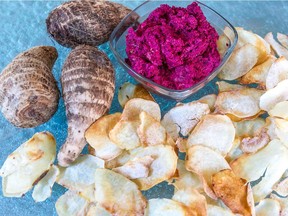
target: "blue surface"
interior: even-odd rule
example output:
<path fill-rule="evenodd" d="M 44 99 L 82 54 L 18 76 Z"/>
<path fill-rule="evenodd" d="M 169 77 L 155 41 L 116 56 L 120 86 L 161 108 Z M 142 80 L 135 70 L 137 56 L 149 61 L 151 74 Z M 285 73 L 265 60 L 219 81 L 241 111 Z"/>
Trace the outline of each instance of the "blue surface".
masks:
<path fill-rule="evenodd" d="M 50 11 L 61 3 L 61 1 L 0 1 L 0 22 L 1 26 L 0 41 L 0 71 L 4 68 L 17 54 L 34 46 L 41 45 L 52 45 L 56 47 L 59 53 L 59 57 L 54 67 L 53 72 L 57 81 L 59 81 L 61 73 L 61 69 L 65 59 L 69 52 L 69 49 L 62 47 L 50 39 L 46 31 L 45 19 Z M 262 36 L 271 31 L 276 32 L 288 33 L 288 2 L 282 1 L 264 2 L 256 1 L 252 2 L 224 1 L 206 1 L 206 4 L 210 6 L 219 12 L 236 26 L 241 26 L 248 30 L 252 30 Z M 53 133 L 57 141 L 57 145 L 58 149 L 64 143 L 67 133 L 67 128 L 65 112 L 63 101 L 61 98 L 58 110 L 50 121 L 36 128 L 30 129 L 22 129 L 16 128 L 7 122 L 0 113 L 0 165 L 2 165 L 8 155 L 29 138 L 36 132 L 47 130 Z M 27 193 L 24 198 L 5 198 L 0 194 L 0 215 L 7 215 L 11 216 L 18 215 L 24 216 L 33 215 L 57 215 L 55 209 L 54 205 L 59 196 L 63 194 L 65 189 L 56 184 L 53 189 L 53 195 L 47 201 L 40 203 L 35 203 L 31 196 L 31 192 Z M 106 43 L 100 47 L 108 54 L 114 65 L 117 75 L 116 83 L 118 88 L 123 83 L 127 81 L 134 82 L 116 62 Z M 162 184 L 145 193 L 148 198 L 163 197 L 170 197 L 173 189 L 165 184 Z M 216 92 L 214 81 L 206 87 L 184 101 L 190 101 L 198 98 L 206 94 Z M 156 98 L 162 109 L 163 113 L 176 104 L 174 102 L 158 97 Z M 110 113 L 121 110 L 117 100 L 117 89 Z M 136 7 L 141 1 L 120 1 L 131 8 Z"/>

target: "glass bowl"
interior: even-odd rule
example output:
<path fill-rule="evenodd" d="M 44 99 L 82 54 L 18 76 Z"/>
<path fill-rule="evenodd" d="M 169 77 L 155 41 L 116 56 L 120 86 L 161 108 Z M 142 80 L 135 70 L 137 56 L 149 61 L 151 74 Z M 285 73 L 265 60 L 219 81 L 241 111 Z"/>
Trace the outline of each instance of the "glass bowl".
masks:
<path fill-rule="evenodd" d="M 221 70 L 221 69 L 227 61 L 236 45 L 238 38 L 237 32 L 233 26 L 223 17 L 218 13 L 209 7 L 202 3 L 197 1 L 198 4 L 206 17 L 208 22 L 215 28 L 219 35 L 222 35 L 228 39 L 227 48 L 226 52 L 221 56 L 221 61 L 218 67 L 207 77 L 191 87 L 187 89 L 179 90 L 175 90 L 164 87 L 150 80 L 139 74 L 130 67 L 125 61 L 127 57 L 126 50 L 126 38 L 127 32 L 130 27 L 136 29 L 138 25 L 144 21 L 148 17 L 151 12 L 157 8 L 162 4 L 167 4 L 171 6 L 186 7 L 193 2 L 191 1 L 146 1 L 135 9 L 122 20 L 112 33 L 109 41 L 111 49 L 117 60 L 128 73 L 136 80 L 140 83 L 148 90 L 157 94 L 179 101 L 183 100 L 202 88 L 218 74 Z"/>

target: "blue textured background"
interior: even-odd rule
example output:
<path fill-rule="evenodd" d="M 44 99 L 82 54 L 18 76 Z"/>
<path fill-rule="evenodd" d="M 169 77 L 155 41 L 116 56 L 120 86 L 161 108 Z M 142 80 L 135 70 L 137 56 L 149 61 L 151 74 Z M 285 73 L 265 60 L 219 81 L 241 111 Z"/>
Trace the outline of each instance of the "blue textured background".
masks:
<path fill-rule="evenodd" d="M 45 20 L 49 12 L 64 1 L 0 1 L 0 24 L 1 28 L 0 35 L 0 71 L 4 68 L 17 54 L 34 46 L 41 45 L 53 45 L 58 49 L 59 57 L 54 67 L 53 72 L 57 81 L 59 81 L 61 73 L 61 68 L 70 50 L 62 47 L 51 40 L 46 32 Z M 237 1 L 204 1 L 210 6 L 219 12 L 233 24 L 236 26 L 242 26 L 246 29 L 251 30 L 263 36 L 270 31 L 277 32 L 288 33 L 288 1 L 247 1 L 243 2 Z M 36 132 L 46 130 L 52 132 L 56 138 L 58 148 L 62 145 L 65 140 L 67 132 L 67 126 L 63 101 L 61 98 L 58 110 L 51 120 L 44 124 L 36 128 L 30 129 L 22 129 L 16 128 L 7 122 L 0 113 L 0 167 L 8 155 L 29 138 Z M 39 216 L 46 215 L 57 215 L 55 209 L 54 205 L 59 196 L 66 190 L 56 184 L 53 189 L 53 194 L 49 199 L 41 203 L 35 203 L 31 197 L 31 192 L 27 193 L 24 198 L 6 198 L 0 195 L 0 215 L 7 215 L 12 216 L 17 215 L 22 216 L 35 215 Z M 117 76 L 116 83 L 118 87 L 126 81 L 134 82 L 116 62 L 109 49 L 107 44 L 100 46 L 108 55 L 114 64 Z M 156 187 L 145 193 L 148 198 L 158 197 L 170 197 L 173 189 L 164 183 Z M 216 92 L 214 82 L 211 82 L 208 86 L 184 101 L 190 101 L 198 98 L 206 94 Z M 156 96 L 156 99 L 159 103 L 164 113 L 166 111 L 176 103 Z M 117 91 L 112 105 L 111 112 L 119 111 L 120 107 L 117 100 Z M 136 7 L 141 1 L 120 1 L 131 8 Z"/>

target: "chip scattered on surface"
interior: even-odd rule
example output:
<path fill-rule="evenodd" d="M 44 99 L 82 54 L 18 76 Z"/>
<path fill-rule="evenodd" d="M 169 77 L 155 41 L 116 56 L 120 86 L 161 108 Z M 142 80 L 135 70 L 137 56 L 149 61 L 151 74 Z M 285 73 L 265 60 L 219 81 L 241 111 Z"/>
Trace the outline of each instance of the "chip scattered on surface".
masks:
<path fill-rule="evenodd" d="M 287 177 L 284 179 L 276 185 L 273 188 L 274 191 L 281 196 L 285 197 L 288 196 L 288 179 Z"/>
<path fill-rule="evenodd" d="M 216 82 L 217 87 L 218 85 L 218 91 L 221 92 L 229 91 L 238 90 L 246 88 L 245 86 L 238 84 L 232 84 L 225 81 L 218 81 L 219 82 Z"/>
<path fill-rule="evenodd" d="M 217 95 L 215 94 L 210 94 L 206 95 L 197 100 L 197 102 L 203 103 L 208 105 L 210 109 L 211 112 L 213 112 L 215 108 L 214 106 L 216 101 Z"/>
<path fill-rule="evenodd" d="M 207 216 L 235 216 L 230 210 L 226 209 L 223 208 L 215 205 L 212 205 L 208 204 L 207 207 Z"/>
<path fill-rule="evenodd" d="M 257 205 L 255 209 L 256 211 L 256 215 L 259 216 L 279 216 L 281 208 L 279 202 L 277 200 L 269 199 L 268 198 L 260 201 L 258 205 Z"/>
<path fill-rule="evenodd" d="M 283 101 L 278 103 L 267 113 L 271 116 L 274 117 L 282 118 L 286 120 L 288 120 L 288 101 Z"/>
<path fill-rule="evenodd" d="M 283 56 L 279 58 L 275 60 L 275 61 L 271 66 L 267 75 L 266 80 L 266 89 L 271 89 L 275 87 L 278 83 L 286 79 L 288 79 L 288 62 Z"/>
<path fill-rule="evenodd" d="M 247 120 L 238 122 L 234 122 L 234 125 L 236 129 L 236 137 L 242 138 L 247 137 L 253 137 L 259 133 L 264 126 L 265 124 L 265 120 L 262 118 L 259 117 L 251 120 Z"/>
<path fill-rule="evenodd" d="M 191 103 L 179 104 L 177 105 L 173 108 L 168 111 L 164 116 L 161 122 L 161 123 L 165 128 L 169 135 L 175 140 L 179 137 L 180 132 L 183 136 L 187 136 L 200 120 L 202 117 L 210 112 L 209 106 L 207 104 L 198 102 L 189 102 Z"/>
<path fill-rule="evenodd" d="M 288 49 L 288 36 L 286 34 L 278 33 L 277 34 L 277 38 L 278 40 L 281 44 L 283 46 L 287 49 Z"/>
<path fill-rule="evenodd" d="M 224 156 L 229 152 L 232 146 L 235 135 L 235 129 L 233 124 L 229 117 L 224 115 L 220 115 L 208 114 L 203 117 L 193 130 L 189 137 L 187 141 L 187 148 L 188 148 L 194 145 L 201 145 L 209 147 Z"/>
<path fill-rule="evenodd" d="M 35 202 L 40 202 L 44 201 L 51 196 L 53 186 L 56 181 L 56 179 L 59 174 L 59 170 L 57 166 L 53 165 L 52 165 L 45 177 L 40 180 L 36 185 L 34 188 L 32 195 L 33 198 Z"/>
<path fill-rule="evenodd" d="M 273 32 L 269 32 L 269 34 L 268 32 L 264 38 L 271 46 L 274 51 L 276 52 L 279 57 L 284 56 L 287 60 L 288 58 L 288 50 L 277 42 L 274 38 L 273 34 L 271 33 Z"/>
<path fill-rule="evenodd" d="M 109 137 L 109 133 L 116 124 L 120 119 L 121 113 L 115 113 L 113 114 L 107 115 L 102 117 L 95 122 L 86 130 L 85 134 L 85 138 L 89 145 L 94 148 L 95 152 L 95 156 L 96 156 L 104 160 L 109 160 L 113 159 L 122 153 L 122 149 L 117 146 L 116 144 L 111 141 Z"/>
<path fill-rule="evenodd" d="M 106 169 L 96 169 L 95 176 L 95 200 L 100 206 L 113 215 L 143 215 L 146 205 L 146 201 L 140 190 L 138 189 L 137 185 L 122 175 Z"/>
<path fill-rule="evenodd" d="M 11 154 L 7 158 L 2 167 L 0 171 L 0 176 L 2 176 L 2 187 L 3 195 L 9 197 L 20 197 L 30 190 L 33 186 L 43 178 L 46 174 L 55 160 L 56 152 L 56 142 L 52 134 L 45 132 L 39 132 L 41 133 L 36 133 L 33 137 L 21 145 Z"/>

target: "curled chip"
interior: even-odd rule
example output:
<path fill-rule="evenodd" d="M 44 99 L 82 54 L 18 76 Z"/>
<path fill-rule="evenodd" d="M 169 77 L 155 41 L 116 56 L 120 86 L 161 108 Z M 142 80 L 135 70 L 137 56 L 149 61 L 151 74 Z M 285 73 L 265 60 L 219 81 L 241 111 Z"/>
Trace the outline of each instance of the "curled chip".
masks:
<path fill-rule="evenodd" d="M 198 102 L 203 103 L 208 105 L 211 112 L 213 112 L 215 108 L 214 107 L 216 101 L 217 95 L 215 94 L 209 94 L 207 95 L 206 95 L 197 100 Z"/>
<path fill-rule="evenodd" d="M 220 81 L 216 82 L 216 83 L 218 87 L 219 92 L 231 91 L 235 90 L 239 90 L 247 87 L 245 87 L 245 86 L 237 84 L 232 84 L 225 81 Z"/>
<path fill-rule="evenodd" d="M 76 192 L 68 190 L 68 191 L 57 200 L 55 205 L 57 213 L 60 216 L 74 216 L 85 215 L 86 209 L 87 208 L 89 203 L 88 202 L 87 200 L 79 196 Z"/>
<path fill-rule="evenodd" d="M 273 187 L 273 190 L 278 194 L 281 196 L 285 197 L 288 196 L 288 179 L 286 176 L 286 178 Z"/>
<path fill-rule="evenodd" d="M 176 178 L 172 184 L 174 185 L 176 191 L 177 190 L 185 190 L 186 188 L 190 188 L 190 187 L 200 191 L 204 190 L 201 182 L 197 174 L 188 171 L 185 167 L 185 163 L 184 161 L 179 159 L 177 163 L 177 168 L 179 176 Z"/>
<path fill-rule="evenodd" d="M 287 120 L 275 118 L 274 120 L 273 118 L 273 123 L 271 123 L 275 125 L 273 125 L 274 131 L 274 132 L 277 138 L 280 139 L 281 142 L 286 145 L 287 148 L 288 146 L 288 122 Z"/>
<path fill-rule="evenodd" d="M 241 142 L 241 147 L 240 145 L 241 150 L 245 153 L 254 153 L 268 144 L 270 140 L 269 136 L 267 133 L 266 129 L 263 129 L 260 133 L 260 134 L 251 138 L 252 137 L 247 137 L 242 139 Z"/>
<path fill-rule="evenodd" d="M 270 68 L 266 78 L 266 88 L 269 89 L 273 88 L 274 87 L 280 82 L 283 80 L 288 79 L 288 61 L 282 56 L 275 61 Z"/>
<path fill-rule="evenodd" d="M 113 159 L 122 153 L 122 149 L 120 148 L 114 143 L 109 139 L 109 133 L 116 124 L 120 119 L 121 113 L 115 113 L 113 114 L 104 116 L 99 119 L 88 128 L 85 133 L 85 137 L 90 146 L 94 148 L 95 152 L 95 156 L 96 156 L 104 160 L 109 160 Z"/>
<path fill-rule="evenodd" d="M 244 154 L 235 160 L 230 163 L 232 170 L 240 177 L 250 182 L 253 181 L 258 180 L 264 173 L 266 171 L 265 175 L 262 179 L 257 185 L 253 187 L 253 192 L 256 187 L 260 189 L 259 193 L 266 193 L 271 190 L 273 186 L 280 178 L 288 167 L 288 162 L 286 162 L 288 158 L 288 153 L 287 155 L 288 149 L 278 140 L 272 140 L 269 144 L 257 152 L 253 154 Z M 267 185 L 261 183 L 262 181 L 267 183 Z M 259 188 L 258 184 L 261 184 L 261 188 Z M 257 163 L 254 162 L 257 161 Z"/>
<path fill-rule="evenodd" d="M 251 120 L 247 120 L 238 122 L 234 122 L 234 125 L 236 129 L 236 137 L 242 138 L 247 137 L 252 137 L 256 135 L 261 131 L 265 124 L 265 120 L 263 118 L 259 118 L 260 117 Z"/>
<path fill-rule="evenodd" d="M 233 116 L 240 119 L 254 118 L 261 113 L 261 110 L 259 106 L 259 100 L 261 96 L 264 92 L 265 91 L 253 88 L 246 88 L 244 89 L 237 90 L 226 92 L 220 92 L 218 96 L 215 104 L 215 108 L 217 113 L 226 114 Z"/>
<path fill-rule="evenodd" d="M 217 41 L 217 48 L 219 53 L 221 57 L 222 60 L 222 58 L 225 54 L 228 48 L 229 48 L 229 44 L 231 43 L 229 38 L 225 35 L 227 34 L 224 34 L 220 35 Z M 227 32 L 227 29 L 226 30 Z M 225 33 L 225 30 L 224 31 Z"/>
<path fill-rule="evenodd" d="M 60 166 L 60 173 L 57 179 L 57 183 L 70 190 L 71 190 L 75 191 L 79 193 L 84 197 L 89 200 L 93 200 L 94 184 L 94 174 L 96 169 L 99 168 L 103 168 L 104 166 L 104 161 L 98 158 L 91 155 L 82 155 L 78 157 L 76 161 L 72 163 L 69 167 L 64 168 Z M 92 198 L 91 196 L 92 193 Z"/>
<path fill-rule="evenodd" d="M 253 208 L 251 208 L 248 198 L 248 193 L 249 183 L 245 180 L 238 177 L 232 172 L 234 171 L 227 169 L 229 170 L 222 170 L 212 175 L 212 180 L 213 190 L 216 196 L 222 200 L 231 210 L 233 213 L 237 213 L 245 216 L 246 215 L 254 215 Z M 254 208 L 254 204 L 253 202 L 253 206 Z"/>
<path fill-rule="evenodd" d="M 193 172 L 197 173 L 201 179 L 203 183 L 204 189 L 207 195 L 214 199 L 218 199 L 217 198 L 212 189 L 212 183 L 211 179 L 212 175 L 224 169 L 230 169 L 229 165 L 223 157 L 218 153 L 207 147 L 199 145 L 195 145 L 190 148 L 189 149 L 187 153 L 186 169 Z"/>
<path fill-rule="evenodd" d="M 260 50 L 255 46 L 248 43 L 243 46 L 239 48 L 232 52 L 231 56 L 227 62 L 222 69 L 218 76 L 220 79 L 229 80 L 234 80 L 244 75 L 254 67 L 258 61 L 259 58 L 261 54 Z"/>
<path fill-rule="evenodd" d="M 137 185 L 125 177 L 121 175 L 110 170 L 104 169 L 96 169 L 95 176 L 95 200 L 100 206 L 113 215 L 143 215 L 146 205 L 146 201 L 141 192 L 138 188 Z"/>
<path fill-rule="evenodd" d="M 88 207 L 87 206 L 86 215 L 84 216 L 112 216 L 111 214 L 98 204 L 94 203 L 90 203 Z"/>
<path fill-rule="evenodd" d="M 278 40 L 281 44 L 283 46 L 287 49 L 288 49 L 288 36 L 286 34 L 278 33 L 277 34 L 277 38 Z"/>
<path fill-rule="evenodd" d="M 134 158 L 126 163 L 122 166 L 115 168 L 113 168 L 113 171 L 117 172 L 130 179 L 144 178 L 148 177 L 149 173 L 149 170 L 151 165 L 154 160 L 154 159 L 152 156 L 148 155 L 140 158 Z"/>
<path fill-rule="evenodd" d="M 241 78 L 240 83 L 244 84 L 248 84 L 257 83 L 260 88 L 262 89 L 266 89 L 266 78 L 270 69 L 271 65 L 275 62 L 276 58 L 275 56 L 271 55 L 269 55 L 265 62 L 252 68 L 250 71 Z"/>
<path fill-rule="evenodd" d="M 279 57 L 284 56 L 287 60 L 288 58 L 288 50 L 277 42 L 274 38 L 272 32 L 269 32 L 264 38 L 271 46 L 275 52 L 276 52 Z"/>
<path fill-rule="evenodd" d="M 196 215 L 203 215 L 201 216 L 207 215 L 206 208 L 207 210 L 207 204 L 205 196 L 201 195 L 198 191 L 190 187 L 185 189 L 179 190 L 177 190 L 174 194 L 172 198 L 172 200 L 182 203 L 192 210 L 192 212 L 196 212 Z"/>
<path fill-rule="evenodd" d="M 175 152 L 173 147 L 168 145 L 158 145 L 154 146 L 151 146 L 137 149 L 134 153 L 131 153 L 131 159 L 136 158 L 142 158 L 147 156 L 151 156 L 154 159 L 151 165 L 150 164 L 149 176 L 144 178 L 139 178 L 132 180 L 139 186 L 140 190 L 147 190 L 159 183 L 166 180 L 170 179 L 174 174 L 176 170 L 177 166 L 177 160 L 178 158 Z"/>
<path fill-rule="evenodd" d="M 183 136 L 187 136 L 190 132 L 200 120 L 202 117 L 210 112 L 209 106 L 207 104 L 198 102 L 191 102 L 189 103 L 183 104 L 179 104 L 167 112 L 164 116 L 161 122 L 161 123 L 165 128 L 169 135 L 175 140 L 179 137 L 180 132 Z"/>
<path fill-rule="evenodd" d="M 283 198 L 278 196 L 275 194 L 271 193 L 271 196 L 270 197 L 274 200 L 278 201 L 280 205 L 281 210 L 280 211 L 280 216 L 284 216 L 288 215 L 288 201 L 287 197 Z"/>
<path fill-rule="evenodd" d="M 179 202 L 169 199 L 151 199 L 148 201 L 148 205 L 146 210 L 145 211 L 145 216 L 150 216 L 169 215 L 182 216 L 193 215 L 197 215 L 196 212 L 194 212 L 189 208 L 183 204 Z"/>
<path fill-rule="evenodd" d="M 34 188 L 32 195 L 33 198 L 35 202 L 40 202 L 44 201 L 49 197 L 51 196 L 53 186 L 56 181 L 56 179 L 59 174 L 59 170 L 57 166 L 53 165 L 52 165 L 45 177 L 40 180 L 36 185 Z"/>
<path fill-rule="evenodd" d="M 261 96 L 260 101 L 260 107 L 262 110 L 269 111 L 278 103 L 284 101 L 288 100 L 288 87 L 287 89 L 288 83 L 288 79 L 286 80 L 284 80 L 277 84 L 278 85 L 271 89 L 270 89 L 265 93 Z"/>
<path fill-rule="evenodd" d="M 279 202 L 276 200 L 271 199 L 267 198 L 260 201 L 258 205 L 257 205 L 255 209 L 256 211 L 256 215 L 259 216 L 265 216 L 280 215 L 280 212 L 281 208 Z"/>
<path fill-rule="evenodd" d="M 129 152 L 127 151 L 123 151 L 120 155 L 113 159 L 109 161 L 106 161 L 105 164 L 105 168 L 110 169 L 116 168 L 117 167 L 122 166 L 127 162 L 129 161 L 131 157 Z"/>
<path fill-rule="evenodd" d="M 148 91 L 140 84 L 135 85 L 128 82 L 126 82 L 119 88 L 118 97 L 119 104 L 123 107 L 124 107 L 127 102 L 131 99 L 136 98 L 142 98 L 142 99 L 154 101 L 154 99 Z"/>
<path fill-rule="evenodd" d="M 288 101 L 283 101 L 278 103 L 267 113 L 272 117 L 276 117 L 281 118 L 287 120 L 288 120 Z"/>
<path fill-rule="evenodd" d="M 209 147 L 214 150 L 218 152 L 224 156 L 229 152 L 232 146 L 235 135 L 235 129 L 233 124 L 229 117 L 222 115 L 217 115 L 209 114 L 204 116 L 196 126 L 190 135 L 187 141 L 187 148 L 188 148 L 194 145 L 203 145 Z"/>
<path fill-rule="evenodd" d="M 141 122 L 137 130 L 138 136 L 140 139 L 142 145 L 145 146 L 149 146 L 161 144 L 165 144 L 166 142 L 166 131 L 159 121 L 156 120 L 151 116 L 144 111 L 140 113 L 140 122 Z"/>
<path fill-rule="evenodd" d="M 240 144 L 241 142 L 240 138 L 236 137 L 233 142 L 231 150 L 229 151 L 225 158 L 227 162 L 231 162 L 233 160 L 237 158 L 241 155 L 242 155 L 243 152 L 242 151 L 240 148 Z"/>
<path fill-rule="evenodd" d="M 7 158 L 2 167 L 0 171 L 0 176 L 2 176 L 2 185 L 3 195 L 7 197 L 20 197 L 28 191 L 42 179 L 47 173 L 53 163 L 55 159 L 56 153 L 56 142 L 52 134 L 45 132 L 40 132 L 42 133 L 37 133 L 30 139 L 24 143 L 19 147 L 11 154 Z"/>
<path fill-rule="evenodd" d="M 226 209 L 223 208 L 219 206 L 213 205 L 208 204 L 207 207 L 207 216 L 235 216 L 230 210 Z"/>

